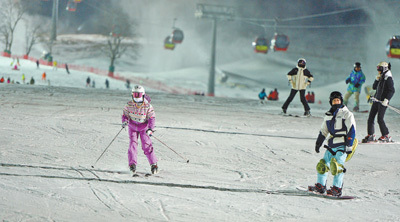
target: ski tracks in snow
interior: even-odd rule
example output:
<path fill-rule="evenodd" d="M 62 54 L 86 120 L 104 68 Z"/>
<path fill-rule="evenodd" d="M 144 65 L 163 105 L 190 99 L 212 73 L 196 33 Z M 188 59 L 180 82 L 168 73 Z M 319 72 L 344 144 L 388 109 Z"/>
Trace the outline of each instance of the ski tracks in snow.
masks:
<path fill-rule="evenodd" d="M 121 217 L 126 218 L 125 214 L 123 211 L 126 211 L 137 216 L 138 216 L 138 214 L 124 205 L 109 187 L 105 186 L 101 186 L 101 188 L 94 188 L 94 185 L 90 181 L 88 182 L 89 186 L 89 187 L 93 194 L 104 206 L 113 211 L 117 211 L 120 215 Z M 93 170 L 89 169 L 82 170 L 88 172 L 94 176 L 98 179 L 101 180 L 101 179 Z M 85 178 L 85 176 L 81 169 L 73 169 L 77 172 L 83 177 L 81 178 Z M 121 208 L 124 210 L 122 211 L 119 209 L 117 208 Z M 117 204 L 117 206 L 114 205 Z"/>

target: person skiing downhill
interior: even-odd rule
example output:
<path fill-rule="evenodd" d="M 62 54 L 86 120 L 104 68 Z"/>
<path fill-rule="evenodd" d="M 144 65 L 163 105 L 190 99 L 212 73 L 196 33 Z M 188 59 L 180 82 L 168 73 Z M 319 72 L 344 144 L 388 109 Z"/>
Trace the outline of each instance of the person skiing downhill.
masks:
<path fill-rule="evenodd" d="M 122 128 L 128 126 L 128 129 L 130 141 L 128 152 L 128 156 L 129 166 L 130 170 L 135 174 L 136 173 L 137 159 L 138 138 L 140 137 L 143 151 L 146 156 L 151 167 L 152 174 L 158 173 L 158 167 L 157 163 L 158 161 L 155 154 L 151 139 L 150 138 L 154 132 L 155 122 L 155 113 L 153 108 L 149 101 L 146 98 L 145 93 L 145 89 L 139 85 L 135 85 L 132 90 L 132 100 L 128 102 L 125 106 L 123 110 L 122 121 Z"/>
<path fill-rule="evenodd" d="M 385 123 L 384 118 L 386 110 L 390 100 L 395 92 L 394 84 L 392 75 L 391 70 L 391 66 L 386 62 L 380 62 L 377 67 L 378 74 L 373 84 L 373 89 L 377 91 L 374 96 L 374 100 L 369 113 L 367 130 L 369 134 L 361 141 L 364 143 L 372 142 L 375 141 L 375 137 L 374 132 L 375 131 L 374 126 L 375 116 L 377 116 L 377 120 L 382 136 L 377 141 L 384 142 L 390 142 L 393 140 L 389 135 L 389 131 Z"/>
<path fill-rule="evenodd" d="M 310 72 L 306 67 L 306 61 L 304 58 L 300 58 L 297 63 L 297 66 L 290 71 L 287 75 L 288 80 L 292 87 L 291 91 L 289 96 L 285 102 L 282 107 L 282 111 L 285 115 L 289 105 L 295 96 L 298 91 L 300 92 L 300 99 L 304 107 L 305 112 L 304 113 L 305 116 L 310 116 L 310 108 L 305 98 L 305 90 L 308 85 L 310 85 L 313 80 L 313 76 Z"/>
<path fill-rule="evenodd" d="M 353 93 L 355 97 L 355 105 L 353 109 L 353 111 L 358 112 L 359 110 L 359 97 L 361 90 L 362 86 L 365 82 L 365 76 L 361 69 L 361 63 L 357 62 L 354 65 L 354 69 L 346 80 L 346 84 L 349 84 L 346 94 L 345 94 L 343 103 L 347 106 L 349 98 L 350 98 Z"/>
<path fill-rule="evenodd" d="M 317 192 L 323 194 L 327 191 L 327 195 L 334 196 L 341 196 L 342 193 L 344 172 L 336 173 L 333 180 L 333 186 L 328 190 L 326 190 L 326 185 L 328 173 L 332 162 L 337 163 L 343 167 L 345 161 L 347 157 L 347 153 L 350 149 L 346 149 L 346 146 L 351 148 L 354 142 L 356 133 L 356 126 L 353 113 L 343 104 L 343 98 L 341 92 L 335 91 L 330 94 L 330 100 L 329 100 L 331 107 L 329 111 L 325 113 L 325 117 L 315 145 L 315 150 L 318 154 L 326 137 L 329 135 L 328 144 L 330 150 L 327 149 L 324 155 L 323 159 L 321 159 L 317 165 L 317 183 L 313 186 L 308 187 L 309 191 Z"/>

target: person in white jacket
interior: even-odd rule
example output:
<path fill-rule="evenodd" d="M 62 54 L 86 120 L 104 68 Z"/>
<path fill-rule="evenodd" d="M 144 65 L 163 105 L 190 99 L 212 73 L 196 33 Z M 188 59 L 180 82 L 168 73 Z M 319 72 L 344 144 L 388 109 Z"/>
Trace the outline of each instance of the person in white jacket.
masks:
<path fill-rule="evenodd" d="M 322 194 L 327 193 L 327 195 L 336 196 L 341 196 L 343 185 L 343 179 L 345 171 L 344 165 L 347 155 L 351 153 L 353 145 L 355 141 L 356 131 L 356 125 L 354 115 L 343 103 L 343 98 L 341 92 L 335 91 L 330 94 L 330 102 L 331 108 L 325 115 L 315 146 L 315 150 L 318 154 L 322 145 L 327 137 L 328 147 L 324 155 L 323 159 L 321 159 L 317 165 L 317 183 L 313 186 L 308 187 L 309 191 L 317 192 Z M 329 170 L 334 176 L 331 188 L 327 190 L 326 187 L 327 179 Z M 332 171 L 332 164 L 337 164 L 342 167 L 341 171 L 336 172 Z"/>
<path fill-rule="evenodd" d="M 300 94 L 300 99 L 304 107 L 304 115 L 306 116 L 310 116 L 310 108 L 305 97 L 305 90 L 308 85 L 310 85 L 313 80 L 313 76 L 310 72 L 306 67 L 306 61 L 304 58 L 300 58 L 297 63 L 297 66 L 290 71 L 287 75 L 290 84 L 291 84 L 292 88 L 289 96 L 285 102 L 282 107 L 282 111 L 285 115 L 289 105 L 299 90 Z"/>

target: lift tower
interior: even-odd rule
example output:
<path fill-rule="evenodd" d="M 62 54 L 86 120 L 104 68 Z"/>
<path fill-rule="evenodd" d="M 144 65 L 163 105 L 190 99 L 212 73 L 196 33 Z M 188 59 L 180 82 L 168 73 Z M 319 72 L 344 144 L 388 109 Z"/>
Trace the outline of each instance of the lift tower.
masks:
<path fill-rule="evenodd" d="M 234 20 L 235 13 L 235 9 L 232 7 L 219 5 L 205 4 L 198 3 L 196 7 L 195 17 L 205 19 L 211 19 L 213 23 L 212 43 L 211 52 L 210 72 L 209 74 L 208 89 L 207 96 L 214 96 L 215 82 L 215 74 L 216 42 L 217 20 L 226 20 L 230 21 Z"/>

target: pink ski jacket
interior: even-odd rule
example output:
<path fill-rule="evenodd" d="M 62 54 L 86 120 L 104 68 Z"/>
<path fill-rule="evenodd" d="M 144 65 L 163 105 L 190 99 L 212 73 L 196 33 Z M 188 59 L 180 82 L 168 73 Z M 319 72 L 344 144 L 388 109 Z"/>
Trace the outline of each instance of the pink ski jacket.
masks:
<path fill-rule="evenodd" d="M 129 101 L 125 106 L 123 110 L 122 121 L 122 122 L 129 121 L 129 127 L 135 131 L 140 131 L 144 130 L 151 129 L 153 130 L 155 125 L 155 113 L 153 108 L 151 104 L 145 99 L 143 103 L 136 103 L 133 101 Z"/>

